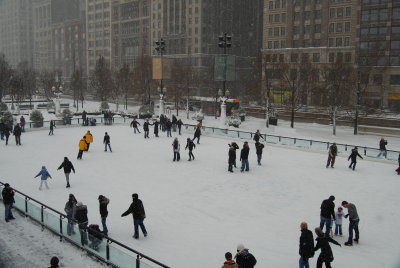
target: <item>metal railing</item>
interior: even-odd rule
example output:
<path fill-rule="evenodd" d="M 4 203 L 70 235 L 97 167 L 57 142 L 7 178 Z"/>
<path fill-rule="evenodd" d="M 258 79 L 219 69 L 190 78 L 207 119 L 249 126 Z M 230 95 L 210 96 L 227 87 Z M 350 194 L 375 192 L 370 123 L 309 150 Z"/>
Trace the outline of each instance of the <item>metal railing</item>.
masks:
<path fill-rule="evenodd" d="M 71 232 L 69 236 L 67 230 L 68 222 L 67 215 L 64 214 L 25 194 L 19 191 L 14 189 L 15 194 L 13 208 L 24 214 L 24 215 L 41 224 L 42 228 L 46 228 L 59 236 L 61 241 L 63 238 L 94 256 L 103 262 L 114 267 L 125 268 L 170 268 L 170 267 L 159 262 L 105 235 L 101 234 L 102 238 L 101 240 L 97 239 L 96 247 L 93 246 L 94 240 L 89 236 L 88 242 L 86 243 L 82 236 L 88 237 L 87 228 L 79 230 L 76 222 L 72 223 L 76 232 Z M 0 181 L 0 190 L 4 189 L 4 183 Z"/>
<path fill-rule="evenodd" d="M 262 134 L 262 138 L 268 143 L 274 144 L 294 146 L 313 150 L 324 151 L 328 150 L 332 142 L 328 142 L 322 141 L 297 138 L 266 134 Z M 379 149 L 360 145 L 346 144 L 336 143 L 338 148 L 338 153 L 343 152 L 347 152 L 356 146 L 359 148 L 359 152 L 368 157 L 375 158 L 381 158 L 391 160 L 398 160 L 400 151 L 388 150 L 382 154 Z M 204 133 L 208 134 L 248 140 L 252 140 L 254 136 L 254 133 L 246 131 L 235 130 L 212 127 L 202 127 Z M 128 117 L 121 117 L 117 116 L 108 121 L 103 117 L 89 117 L 96 119 L 96 124 L 128 123 L 133 119 Z M 71 119 L 70 121 L 66 122 L 62 120 L 53 120 L 58 125 L 85 125 L 83 119 L 77 118 L 79 119 Z M 50 121 L 45 121 L 40 125 L 36 125 L 32 122 L 27 123 L 25 127 L 27 129 L 31 128 L 50 127 Z M 185 132 L 194 133 L 195 125 L 189 124 L 184 124 L 183 129 Z"/>

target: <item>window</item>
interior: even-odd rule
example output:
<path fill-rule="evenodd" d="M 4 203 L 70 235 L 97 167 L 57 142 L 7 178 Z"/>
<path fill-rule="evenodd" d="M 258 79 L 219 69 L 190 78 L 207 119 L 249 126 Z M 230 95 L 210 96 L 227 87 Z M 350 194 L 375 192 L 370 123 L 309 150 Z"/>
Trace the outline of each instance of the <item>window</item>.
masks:
<path fill-rule="evenodd" d="M 280 34 L 281 36 L 285 36 L 286 34 L 286 28 L 285 27 L 281 27 L 280 30 Z"/>
<path fill-rule="evenodd" d="M 271 37 L 273 36 L 273 28 L 268 28 L 268 36 Z"/>
<path fill-rule="evenodd" d="M 341 23 L 337 23 L 336 26 L 336 31 L 338 32 L 342 32 L 343 29 L 342 28 L 343 24 Z"/>
<path fill-rule="evenodd" d="M 313 62 L 320 62 L 320 53 L 313 53 Z"/>
<path fill-rule="evenodd" d="M 280 22 L 280 14 L 275 14 L 275 20 L 273 21 L 277 22 Z"/>
<path fill-rule="evenodd" d="M 321 19 L 321 10 L 314 10 L 314 18 L 317 19 Z"/>
<path fill-rule="evenodd" d="M 395 41 L 391 41 L 391 49 L 400 50 L 400 41 L 396 40 Z"/>
<path fill-rule="evenodd" d="M 342 46 L 342 38 L 336 38 L 336 47 L 338 47 Z"/>
<path fill-rule="evenodd" d="M 351 15 L 351 7 L 346 7 L 345 12 L 346 17 L 350 17 Z"/>
<path fill-rule="evenodd" d="M 299 48 L 299 40 L 293 40 L 293 48 Z"/>
<path fill-rule="evenodd" d="M 313 44 L 314 47 L 321 47 L 321 39 L 314 39 Z"/>
<path fill-rule="evenodd" d="M 387 9 L 385 8 L 381 9 L 374 9 L 366 10 L 362 11 L 361 16 L 361 22 L 367 23 L 371 22 L 375 22 L 382 21 L 382 22 L 387 20 Z M 393 18 L 395 18 L 395 7 L 393 10 Z M 400 17 L 400 14 L 398 14 L 399 15 Z"/>
<path fill-rule="evenodd" d="M 337 17 L 343 17 L 343 8 L 337 8 Z"/>
<path fill-rule="evenodd" d="M 345 32 L 350 32 L 350 22 L 345 22 Z"/>
<path fill-rule="evenodd" d="M 400 56 L 391 56 L 390 59 L 390 65 L 393 66 L 400 66 Z"/>
<path fill-rule="evenodd" d="M 344 45 L 345 47 L 349 47 L 350 45 L 350 37 L 345 37 L 344 40 Z"/>
<path fill-rule="evenodd" d="M 400 20 L 400 8 L 398 7 L 394 8 L 393 7 L 393 12 L 392 19 L 395 20 Z"/>
<path fill-rule="evenodd" d="M 269 23 L 271 23 L 273 22 L 273 15 L 269 15 L 269 21 L 268 19 Z M 189 19 L 190 19 L 190 18 L 189 17 Z M 189 22 L 189 24 L 190 24 L 190 23 Z"/>
<path fill-rule="evenodd" d="M 275 29 L 274 27 L 274 36 L 279 36 L 280 32 L 280 27 L 276 27 Z"/>
<path fill-rule="evenodd" d="M 298 54 L 292 53 L 291 56 L 291 62 L 293 63 L 297 63 L 298 61 Z"/>
<path fill-rule="evenodd" d="M 321 33 L 321 24 L 315 24 L 314 28 L 314 32 L 317 33 Z"/>
<path fill-rule="evenodd" d="M 374 74 L 373 77 L 373 85 L 382 85 L 383 81 L 383 77 L 382 74 Z"/>
<path fill-rule="evenodd" d="M 334 23 L 330 23 L 328 28 L 328 32 L 331 33 L 335 32 L 334 31 Z"/>
<path fill-rule="evenodd" d="M 310 34 L 310 25 L 305 25 L 304 28 L 304 34 Z"/>
<path fill-rule="evenodd" d="M 270 1 L 269 4 L 269 9 L 272 10 L 274 5 L 273 1 Z"/>
<path fill-rule="evenodd" d="M 390 85 L 400 85 L 400 75 L 391 75 L 390 78 Z"/>
<path fill-rule="evenodd" d="M 311 14 L 311 12 L 309 11 L 305 11 L 304 14 L 304 20 L 310 20 Z"/>
<path fill-rule="evenodd" d="M 286 1 L 288 0 L 282 0 L 282 8 L 286 8 Z"/>
<path fill-rule="evenodd" d="M 280 43 L 281 43 L 280 47 L 281 45 L 281 48 L 286 48 L 286 41 L 285 40 L 281 40 Z"/>
<path fill-rule="evenodd" d="M 300 13 L 299 12 L 295 12 L 294 15 L 293 20 L 295 21 L 299 21 L 300 19 Z"/>
<path fill-rule="evenodd" d="M 275 6 L 276 10 L 278 7 L 279 9 L 281 5 L 280 0 L 276 0 L 275 2 Z"/>
<path fill-rule="evenodd" d="M 329 63 L 333 63 L 334 62 L 335 54 L 333 53 L 329 53 L 328 59 L 329 61 Z"/>
<path fill-rule="evenodd" d="M 279 49 L 279 41 L 274 41 L 274 49 Z"/>
<path fill-rule="evenodd" d="M 310 47 L 311 45 L 311 43 L 309 39 L 305 39 L 304 41 L 303 39 L 303 47 L 306 48 Z"/>
<path fill-rule="evenodd" d="M 333 47 L 334 43 L 334 39 L 333 38 L 329 38 L 328 41 L 328 47 Z"/>
<path fill-rule="evenodd" d="M 393 26 L 392 29 L 392 34 L 400 34 L 400 26 Z"/>
<path fill-rule="evenodd" d="M 268 49 L 272 49 L 272 43 L 273 45 L 272 41 L 268 41 Z"/>
<path fill-rule="evenodd" d="M 299 26 L 293 26 L 293 34 L 296 34 L 294 35 L 299 34 Z"/>
<path fill-rule="evenodd" d="M 336 12 L 335 8 L 330 8 L 329 11 L 329 17 L 331 18 L 335 17 L 335 12 Z"/>
<path fill-rule="evenodd" d="M 286 22 L 286 13 L 282 13 L 284 14 L 281 14 L 281 22 Z"/>

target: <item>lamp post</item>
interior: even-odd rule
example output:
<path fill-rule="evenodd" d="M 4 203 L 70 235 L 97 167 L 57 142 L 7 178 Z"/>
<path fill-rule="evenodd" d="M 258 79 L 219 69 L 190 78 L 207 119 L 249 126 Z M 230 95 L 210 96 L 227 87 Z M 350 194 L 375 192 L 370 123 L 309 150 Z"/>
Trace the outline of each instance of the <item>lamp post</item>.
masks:
<path fill-rule="evenodd" d="M 158 88 L 158 90 L 160 94 L 160 106 L 159 113 L 160 117 L 163 113 L 164 115 L 164 96 L 166 92 L 166 88 L 164 88 L 163 83 L 163 53 L 165 50 L 166 44 L 165 46 L 165 42 L 162 38 L 154 43 L 156 45 L 155 49 L 160 56 L 161 60 L 161 74 L 160 85 Z"/>
<path fill-rule="evenodd" d="M 223 48 L 224 62 L 224 67 L 223 82 L 223 86 L 222 90 L 220 89 L 218 93 L 220 93 L 222 103 L 221 104 L 221 113 L 220 117 L 221 121 L 221 125 L 225 125 L 226 123 L 226 105 L 227 95 L 226 84 L 227 76 L 226 78 L 227 68 L 227 48 L 231 48 L 232 44 L 231 39 L 233 38 L 226 33 L 222 34 L 224 35 L 219 36 L 219 40 L 218 47 Z"/>
<path fill-rule="evenodd" d="M 360 96 L 360 72 L 356 63 L 354 66 L 354 67 L 357 71 L 357 81 L 356 98 L 356 109 L 355 113 L 354 128 L 354 135 L 357 135 L 358 133 L 358 120 L 359 114 Z"/>
<path fill-rule="evenodd" d="M 60 86 L 58 88 L 54 86 L 52 88 L 53 93 L 56 95 L 55 110 L 56 115 L 62 114 L 61 113 L 60 96 L 62 94 L 63 88 L 60 84 Z"/>

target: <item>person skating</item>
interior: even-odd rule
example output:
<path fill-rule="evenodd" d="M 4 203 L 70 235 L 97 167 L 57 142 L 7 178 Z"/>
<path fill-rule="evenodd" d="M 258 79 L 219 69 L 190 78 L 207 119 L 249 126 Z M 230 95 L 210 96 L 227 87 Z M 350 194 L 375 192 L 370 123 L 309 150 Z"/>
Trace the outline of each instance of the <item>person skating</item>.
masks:
<path fill-rule="evenodd" d="M 357 161 L 357 156 L 361 158 L 362 160 L 363 158 L 358 152 L 358 147 L 355 147 L 352 151 L 349 157 L 348 158 L 349 161 L 351 158 L 351 164 L 350 162 L 349 168 L 352 168 L 354 172 Z"/>
<path fill-rule="evenodd" d="M 167 133 L 167 137 L 172 137 L 171 131 L 172 125 L 172 123 L 170 119 L 168 118 L 166 121 L 166 125 L 165 123 Z"/>
<path fill-rule="evenodd" d="M 342 207 L 338 207 L 337 211 L 335 213 L 335 219 L 335 236 L 339 235 L 342 236 L 342 225 L 343 215 L 344 217 L 343 209 Z"/>
<path fill-rule="evenodd" d="M 236 261 L 237 265 L 238 263 L 239 268 L 252 268 L 256 265 L 257 261 L 255 257 L 251 254 L 247 248 L 245 248 L 243 244 L 239 244 L 237 247 L 237 253 L 235 257 Z"/>
<path fill-rule="evenodd" d="M 348 214 L 347 214 L 343 217 L 348 218 L 349 216 L 349 236 L 348 241 L 344 244 L 347 246 L 352 246 L 353 238 L 353 229 L 355 233 L 355 238 L 354 240 L 357 244 L 359 241 L 359 229 L 358 227 L 360 219 L 359 218 L 356 207 L 355 205 L 346 201 L 342 201 L 342 206 L 346 208 L 348 210 Z"/>
<path fill-rule="evenodd" d="M 14 128 L 13 133 L 14 137 L 15 135 L 16 145 L 21 145 L 21 135 L 22 131 L 20 126 L 18 122 L 17 124 Z"/>
<path fill-rule="evenodd" d="M 87 229 L 89 241 L 90 241 L 89 247 L 97 251 L 99 250 L 99 245 L 100 245 L 103 238 L 102 232 L 100 230 L 99 225 L 95 224 L 90 224 Z"/>
<path fill-rule="evenodd" d="M 336 144 L 337 143 L 333 143 L 329 148 L 328 153 L 328 158 L 326 166 L 326 168 L 328 168 L 330 164 L 331 168 L 334 168 L 335 161 L 336 155 L 337 157 L 338 150 Z"/>
<path fill-rule="evenodd" d="M 71 161 L 66 157 L 64 157 L 64 160 L 58 168 L 57 170 L 60 170 L 62 168 L 64 169 L 64 173 L 66 178 L 67 183 L 66 188 L 68 188 L 70 187 L 69 178 L 71 171 L 72 170 L 75 175 L 75 170 L 73 165 Z"/>
<path fill-rule="evenodd" d="M 26 121 L 23 115 L 22 117 L 21 115 L 20 120 L 20 124 L 22 133 L 23 132 L 25 132 L 25 127 Z"/>
<path fill-rule="evenodd" d="M 263 144 L 258 141 L 256 141 L 255 146 L 256 150 L 257 160 L 258 165 L 261 165 L 262 154 L 263 152 L 264 144 Z"/>
<path fill-rule="evenodd" d="M 106 224 L 106 220 L 108 215 L 108 212 L 107 207 L 109 203 L 109 199 L 106 197 L 102 195 L 99 195 L 98 199 L 99 203 L 99 209 L 103 231 L 102 231 L 104 235 L 108 236 L 108 229 Z"/>
<path fill-rule="evenodd" d="M 65 205 L 64 210 L 67 216 L 67 234 L 70 236 L 74 234 L 75 234 L 74 227 L 74 223 L 76 208 L 77 201 L 74 195 L 73 194 L 69 194 L 69 196 L 68 200 Z"/>
<path fill-rule="evenodd" d="M 56 121 L 52 120 L 50 122 L 50 128 L 48 136 L 49 135 L 54 135 L 54 129 L 56 126 L 55 127 L 55 122 Z"/>
<path fill-rule="evenodd" d="M 236 161 L 236 157 L 237 159 L 236 154 L 236 152 L 239 148 L 238 144 L 236 142 L 232 142 L 230 146 L 234 149 L 235 152 L 233 165 L 236 169 L 237 168 Z"/>
<path fill-rule="evenodd" d="M 234 147 L 232 145 L 228 144 L 229 148 L 228 155 L 228 171 L 232 173 L 233 171 L 232 167 L 235 165 L 236 157 L 236 151 Z"/>
<path fill-rule="evenodd" d="M 195 158 L 192 152 L 194 147 L 195 149 L 196 147 L 196 146 L 190 138 L 187 138 L 187 143 L 185 148 L 186 149 L 184 150 L 189 149 L 189 160 L 187 161 L 191 161 L 193 157 L 193 161 Z"/>
<path fill-rule="evenodd" d="M 41 181 L 40 185 L 39 190 L 42 190 L 42 185 L 44 184 L 46 187 L 46 189 L 49 189 L 47 182 L 48 177 L 49 178 L 53 179 L 52 178 L 50 174 L 47 170 L 45 166 L 42 166 L 41 170 L 34 178 L 38 177 L 39 176 L 41 177 Z"/>
<path fill-rule="evenodd" d="M 232 258 L 232 256 L 231 252 L 226 252 L 225 254 L 225 258 L 226 260 L 221 268 L 238 268 L 238 266 Z"/>
<path fill-rule="evenodd" d="M 249 171 L 249 160 L 248 162 L 249 150 L 250 150 L 247 141 L 245 141 L 243 145 L 243 147 L 241 151 L 240 157 L 240 161 L 242 162 L 241 168 L 241 172 L 245 171 Z"/>
<path fill-rule="evenodd" d="M 109 149 L 111 153 L 112 151 L 110 143 L 110 137 L 107 132 L 105 132 L 105 136 L 104 137 L 103 142 L 105 146 L 105 150 L 103 151 L 107 152 L 107 146 Z"/>
<path fill-rule="evenodd" d="M 134 193 L 133 195 L 132 193 L 132 202 L 130 206 L 127 211 L 122 214 L 121 217 L 127 216 L 128 214 L 132 214 L 134 222 L 134 233 L 133 238 L 138 239 L 139 237 L 139 225 L 145 237 L 147 236 L 147 231 L 145 227 L 143 222 L 146 217 L 145 211 L 144 208 L 142 201 L 138 198 L 138 194 Z"/>
<path fill-rule="evenodd" d="M 181 128 L 183 124 L 182 120 L 180 119 L 179 119 L 176 124 L 178 128 L 179 134 L 180 136 L 181 134 Z"/>
<path fill-rule="evenodd" d="M 193 143 L 197 137 L 197 144 L 200 144 L 201 128 L 202 126 L 200 122 L 198 125 L 197 123 L 196 129 L 194 133 L 194 134 Z"/>
<path fill-rule="evenodd" d="M 176 132 L 177 122 L 178 121 L 175 115 L 172 115 L 172 123 L 171 121 L 172 125 L 173 132 Z"/>
<path fill-rule="evenodd" d="M 0 119 L 0 139 L 3 140 L 4 140 L 4 129 L 5 125 L 3 121 L 3 120 Z"/>
<path fill-rule="evenodd" d="M 84 206 L 82 202 L 77 202 L 76 207 L 75 214 L 75 218 L 78 224 L 78 226 L 81 238 L 81 244 L 84 245 L 88 244 L 87 232 L 86 231 L 88 224 L 88 212 L 87 207 L 85 204 Z"/>
<path fill-rule="evenodd" d="M 314 229 L 317 236 L 316 241 L 317 241 L 316 245 L 314 249 L 314 252 L 319 250 L 321 248 L 321 252 L 317 260 L 317 268 L 322 268 L 322 264 L 325 263 L 326 268 L 331 268 L 330 264 L 334 259 L 332 250 L 329 244 L 330 243 L 332 243 L 336 245 L 341 246 L 342 245 L 330 237 L 329 236 L 325 236 L 321 229 L 318 227 Z"/>
<path fill-rule="evenodd" d="M 379 153 L 377 156 L 378 158 L 382 156 L 383 155 L 386 159 L 387 153 L 387 151 L 386 146 L 388 142 L 382 137 L 379 143 L 380 152 Z"/>
<path fill-rule="evenodd" d="M 158 136 L 159 130 L 159 126 L 160 124 L 158 120 L 155 120 L 153 126 L 154 124 L 154 133 L 155 137 L 160 137 Z"/>
<path fill-rule="evenodd" d="M 86 136 L 82 136 L 84 137 L 79 141 L 79 146 L 78 144 L 79 150 L 78 154 L 77 159 L 82 159 L 83 150 L 84 151 L 86 151 L 87 144 L 86 141 Z"/>
<path fill-rule="evenodd" d="M 308 230 L 308 226 L 306 222 L 303 222 L 300 224 L 301 234 L 299 241 L 299 253 L 300 257 L 299 262 L 299 268 L 308 268 L 309 266 L 309 258 L 312 258 L 314 255 L 314 240 L 312 232 Z"/>
<path fill-rule="evenodd" d="M 180 161 L 180 145 L 178 139 L 179 138 L 175 138 L 172 144 L 174 156 L 173 161 Z"/>
<path fill-rule="evenodd" d="M 258 129 L 254 135 L 253 139 L 255 142 L 259 142 L 260 138 L 262 138 L 262 136 L 259 130 Z"/>
<path fill-rule="evenodd" d="M 87 143 L 86 151 L 89 151 L 90 144 L 93 143 L 93 137 L 89 130 L 88 130 L 86 134 L 85 133 L 86 139 L 86 145 Z"/>
<path fill-rule="evenodd" d="M 149 138 L 149 124 L 150 126 L 148 119 L 146 119 L 143 125 L 144 135 L 145 140 L 147 138 Z"/>
<path fill-rule="evenodd" d="M 334 202 L 335 198 L 332 194 L 328 199 L 323 200 L 321 204 L 320 211 L 320 228 L 322 231 L 325 224 L 326 228 L 325 232 L 326 236 L 329 236 L 330 227 L 332 223 L 332 217 L 334 221 L 335 219 L 335 209 L 334 211 L 335 206 Z"/>
<path fill-rule="evenodd" d="M 396 170 L 397 174 L 400 175 L 400 154 L 399 152 L 398 161 L 398 168 Z"/>
<path fill-rule="evenodd" d="M 84 110 L 82 113 L 82 119 L 83 123 L 82 124 L 83 126 L 87 126 L 87 112 Z"/>
<path fill-rule="evenodd" d="M 135 135 L 137 133 L 135 132 L 141 133 L 138 128 L 138 124 L 139 126 L 140 124 L 136 119 L 132 119 L 134 120 L 130 123 L 130 127 L 132 127 L 134 131 Z"/>
<path fill-rule="evenodd" d="M 6 143 L 4 144 L 8 145 L 8 143 L 9 137 L 11 133 L 10 126 L 9 128 L 8 124 L 4 124 L 4 128 L 3 132 L 4 130 L 5 139 Z"/>
<path fill-rule="evenodd" d="M 5 221 L 8 222 L 11 220 L 15 219 L 12 213 L 12 206 L 15 201 L 14 198 L 14 191 L 10 186 L 8 183 L 5 183 L 2 191 L 2 195 L 3 201 L 5 208 Z"/>

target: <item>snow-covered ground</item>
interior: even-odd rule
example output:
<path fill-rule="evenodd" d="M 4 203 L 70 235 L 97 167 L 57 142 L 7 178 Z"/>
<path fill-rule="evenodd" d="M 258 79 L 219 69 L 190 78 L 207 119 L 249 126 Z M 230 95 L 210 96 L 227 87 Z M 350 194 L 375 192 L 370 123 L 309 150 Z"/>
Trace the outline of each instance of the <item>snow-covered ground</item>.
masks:
<path fill-rule="evenodd" d="M 227 172 L 228 143 L 233 140 L 220 137 L 202 136 L 201 143 L 194 151 L 197 160 L 188 163 L 184 147 L 187 134 L 180 136 L 182 157 L 181 162 L 172 162 L 172 140 L 162 133 L 160 138 L 143 139 L 142 134 L 134 135 L 127 125 L 115 125 L 78 128 L 55 128 L 55 136 L 48 136 L 46 131 L 33 131 L 22 135 L 22 146 L 16 147 L 12 140 L 9 146 L 1 145 L 0 161 L 2 181 L 8 182 L 15 188 L 62 212 L 70 192 L 88 206 L 90 223 L 100 223 L 97 196 L 103 194 L 110 198 L 108 223 L 110 236 L 141 252 L 173 267 L 218 267 L 222 265 L 225 251 L 235 252 L 237 243 L 243 243 L 258 259 L 257 267 L 296 267 L 298 262 L 299 222 L 308 221 L 311 230 L 319 224 L 319 208 L 322 200 L 335 194 L 337 206 L 344 199 L 357 205 L 360 218 L 360 244 L 349 248 L 332 245 L 335 258 L 334 267 L 400 267 L 400 262 L 398 242 L 400 235 L 394 228 L 400 216 L 398 209 L 400 178 L 394 171 L 397 164 L 391 161 L 359 160 L 356 171 L 348 169 L 347 155 L 339 155 L 334 169 L 325 169 L 326 153 L 316 152 L 267 144 L 261 166 L 256 166 L 255 146 L 251 143 L 250 160 L 250 172 L 240 173 L 237 168 L 233 174 Z M 268 131 L 270 133 L 295 137 L 301 137 L 371 146 L 376 147 L 380 137 L 367 135 L 351 136 L 351 129 L 339 128 L 337 137 L 332 137 L 330 128 L 307 124 L 296 124 L 296 130 L 287 129 L 287 123 L 280 122 L 280 126 Z M 131 216 L 121 218 L 121 214 L 130 206 L 131 194 L 136 192 L 144 203 L 147 216 L 145 223 L 149 233 L 148 238 L 132 239 L 133 225 Z M 78 141 L 89 128 L 94 135 L 94 143 L 80 161 L 76 160 Z M 65 155 L 72 160 L 77 172 L 71 175 L 71 188 L 66 190 L 64 172 L 56 170 Z M 46 165 L 54 179 L 49 181 L 50 190 L 38 191 L 39 179 L 33 179 L 42 165 Z M 265 131 L 263 120 L 254 119 L 243 123 L 242 129 Z M 17 223 L 26 220 L 19 218 L 7 225 L 7 232 L 27 232 Z M 113 153 L 105 152 L 102 141 L 105 130 L 110 134 Z M 65 244 L 57 241 L 45 248 L 64 253 Z M 399 149 L 400 142 L 397 137 L 389 137 L 389 149 Z M 4 236 L 9 246 L 17 250 L 18 244 Z M 219 125 L 210 118 L 206 118 L 204 125 Z M 343 245 L 348 235 L 346 230 L 343 237 L 336 238 Z M 66 267 L 84 267 L 70 263 Z M 310 260 L 313 267 L 317 256 Z M 345 231 L 348 225 L 347 219 L 344 224 Z"/>

